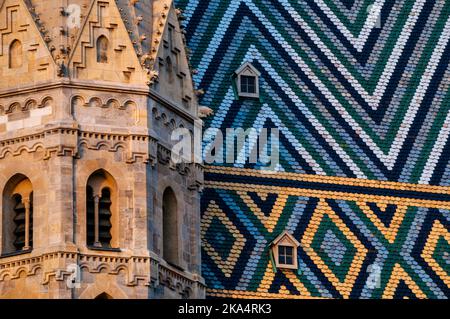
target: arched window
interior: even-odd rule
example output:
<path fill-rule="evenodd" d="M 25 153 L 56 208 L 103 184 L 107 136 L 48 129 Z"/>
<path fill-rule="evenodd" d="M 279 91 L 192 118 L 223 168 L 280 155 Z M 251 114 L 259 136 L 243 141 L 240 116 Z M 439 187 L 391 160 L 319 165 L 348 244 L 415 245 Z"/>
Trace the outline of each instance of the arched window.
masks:
<path fill-rule="evenodd" d="M 113 299 L 112 296 L 111 296 L 108 294 L 104 292 L 104 293 L 99 294 L 96 298 L 95 296 L 95 299 Z"/>
<path fill-rule="evenodd" d="M 14 40 L 11 44 L 9 48 L 9 68 L 13 69 L 22 67 L 23 62 L 23 54 L 22 45 L 20 41 L 18 40 Z"/>
<path fill-rule="evenodd" d="M 166 69 L 169 83 L 173 83 L 174 79 L 173 64 L 171 58 L 168 56 L 166 59 Z"/>
<path fill-rule="evenodd" d="M 32 185 L 29 179 L 23 175 L 19 174 L 10 179 L 5 188 L 3 195 L 3 204 L 2 217 L 3 225 L 2 230 L 3 232 L 2 253 L 7 254 L 22 251 L 28 251 L 32 249 L 33 245 L 33 190 Z"/>
<path fill-rule="evenodd" d="M 97 62 L 100 63 L 108 63 L 108 49 L 109 45 L 108 40 L 105 36 L 101 35 L 97 40 Z"/>
<path fill-rule="evenodd" d="M 179 265 L 178 252 L 179 252 L 178 245 L 178 215 L 177 200 L 175 194 L 170 187 L 164 191 L 163 198 L 163 203 L 162 207 L 163 215 L 163 258 L 169 263 L 175 265 Z"/>
<path fill-rule="evenodd" d="M 86 189 L 86 225 L 87 245 L 96 248 L 112 248 L 117 247 L 117 214 L 116 185 L 112 176 L 107 172 L 100 170 L 91 175 L 88 181 Z"/>

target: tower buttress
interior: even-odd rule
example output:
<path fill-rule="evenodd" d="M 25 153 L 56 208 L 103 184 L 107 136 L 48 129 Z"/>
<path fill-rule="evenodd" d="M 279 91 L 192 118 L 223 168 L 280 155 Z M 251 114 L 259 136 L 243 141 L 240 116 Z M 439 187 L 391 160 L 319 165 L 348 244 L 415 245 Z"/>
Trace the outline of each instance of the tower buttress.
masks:
<path fill-rule="evenodd" d="M 0 139 L 0 298 L 104 298 L 203 298 L 205 289 L 200 271 L 200 190 L 203 179 L 202 165 L 193 163 L 177 164 L 172 161 L 172 130 L 182 127 L 194 132 L 198 109 L 182 33 L 172 1 L 129 0 L 2 0 L 0 6 Z"/>

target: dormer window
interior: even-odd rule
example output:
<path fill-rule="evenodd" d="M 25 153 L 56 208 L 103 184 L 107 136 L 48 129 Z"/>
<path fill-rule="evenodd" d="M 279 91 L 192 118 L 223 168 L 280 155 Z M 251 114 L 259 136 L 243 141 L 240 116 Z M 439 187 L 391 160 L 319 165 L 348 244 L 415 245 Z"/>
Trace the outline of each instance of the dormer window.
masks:
<path fill-rule="evenodd" d="M 235 71 L 236 81 L 237 90 L 240 97 L 244 97 L 259 98 L 259 78 L 261 74 L 250 62 L 245 62 L 239 69 Z"/>
<path fill-rule="evenodd" d="M 297 249 L 300 245 L 298 241 L 290 234 L 286 231 L 285 231 L 277 237 L 271 244 L 271 247 L 275 262 L 276 268 L 287 269 L 298 269 Z"/>

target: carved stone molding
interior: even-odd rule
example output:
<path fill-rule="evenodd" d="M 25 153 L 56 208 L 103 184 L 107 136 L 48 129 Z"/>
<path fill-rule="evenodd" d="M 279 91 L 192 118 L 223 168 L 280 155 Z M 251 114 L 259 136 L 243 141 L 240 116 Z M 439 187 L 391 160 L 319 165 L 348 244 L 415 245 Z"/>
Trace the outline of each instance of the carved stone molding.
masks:
<path fill-rule="evenodd" d="M 178 123 L 175 117 L 169 113 L 165 112 L 158 107 L 153 107 L 152 110 L 153 119 L 157 121 L 162 121 L 162 122 L 169 130 L 173 130 L 177 128 L 185 128 L 186 126 L 185 122 L 182 120 L 178 120 Z"/>
<path fill-rule="evenodd" d="M 189 190 L 201 192 L 203 190 L 204 180 L 204 167 L 202 164 L 198 163 L 193 163 L 192 165 L 191 163 L 190 174 L 191 172 L 190 177 L 189 181 L 190 181 L 188 188 Z"/>
<path fill-rule="evenodd" d="M 73 252 L 57 251 L 59 252 L 46 253 L 39 256 L 31 256 L 22 255 L 11 257 L 5 257 L 11 260 L 4 262 L 0 262 L 0 282 L 13 281 L 29 277 L 40 276 L 41 284 L 47 285 L 52 281 L 65 281 L 73 273 L 67 266 L 76 264 L 81 271 L 85 271 L 91 274 L 97 274 L 124 275 L 126 279 L 126 286 L 146 286 L 155 288 L 162 285 L 181 294 L 189 294 L 196 288 L 206 289 L 200 278 L 194 278 L 190 275 L 160 264 L 157 259 L 147 256 L 131 256 L 109 255 L 104 252 L 98 254 L 94 253 L 89 254 Z"/>
<path fill-rule="evenodd" d="M 115 108 L 119 109 L 124 110 L 131 107 L 136 107 L 136 102 L 130 99 L 126 99 L 122 101 L 118 99 L 114 98 L 110 98 L 106 99 L 99 97 L 95 96 L 85 97 L 80 95 L 72 96 L 71 102 L 72 100 L 72 105 L 77 105 L 87 107 Z"/>
<path fill-rule="evenodd" d="M 90 254 L 90 255 L 71 252 L 57 252 L 45 254 L 37 257 L 24 257 L 18 256 L 13 258 L 13 261 L 0 263 L 0 282 L 11 280 L 38 275 L 38 269 L 41 276 L 41 283 L 46 286 L 51 280 L 58 281 L 64 281 L 67 276 L 73 273 L 66 268 L 59 268 L 63 265 L 67 266 L 73 264 L 77 264 L 81 271 L 86 271 L 93 274 L 107 273 L 113 275 L 118 275 L 121 273 L 126 276 L 126 282 L 128 286 L 136 286 L 141 282 L 145 285 L 149 286 L 151 282 L 150 273 L 150 257 L 125 257 Z M 54 267 L 53 260 L 58 260 L 58 267 Z"/>
<path fill-rule="evenodd" d="M 201 281 L 186 277 L 180 272 L 174 270 L 174 269 L 160 265 L 159 264 L 158 274 L 158 278 L 159 284 L 164 286 L 171 290 L 175 291 L 181 295 L 188 297 L 191 296 L 195 288 L 199 288 L 204 290 L 206 287 Z"/>
<path fill-rule="evenodd" d="M 44 151 L 43 159 L 47 160 L 54 156 L 68 156 L 77 158 L 81 158 L 80 150 L 84 149 L 93 150 L 105 150 L 112 152 L 124 151 L 125 156 L 124 161 L 129 164 L 131 164 L 141 161 L 147 164 L 154 165 L 158 162 L 163 165 L 169 165 L 173 170 L 177 171 L 180 175 L 188 177 L 198 175 L 197 171 L 202 172 L 202 166 L 197 164 L 194 165 L 195 169 L 190 167 L 194 164 L 184 163 L 177 164 L 172 161 L 171 154 L 171 150 L 161 144 L 153 137 L 149 135 L 137 134 L 122 134 L 106 132 L 96 132 L 82 131 L 77 128 L 61 127 L 55 127 L 35 134 L 4 140 L 0 140 L 0 161 L 9 155 L 14 157 L 19 156 L 24 152 L 29 153 L 34 153 L 40 150 Z M 56 136 L 61 134 L 61 138 Z"/>
<path fill-rule="evenodd" d="M 158 144 L 157 155 L 158 162 L 163 165 L 167 165 L 170 163 L 171 159 L 171 151 L 167 148 L 165 147 L 160 144 Z"/>
<path fill-rule="evenodd" d="M 152 137 L 148 135 L 132 134 L 119 134 L 104 132 L 93 132 L 81 131 L 75 128 L 56 127 L 34 134 L 0 141 L 0 160 L 5 158 L 9 154 L 12 156 L 20 156 L 23 152 L 32 153 L 42 149 L 45 153 L 43 159 L 49 159 L 52 155 L 61 156 L 69 156 L 79 158 L 79 149 L 84 148 L 91 150 L 98 150 L 105 149 L 111 152 L 116 152 L 120 149 L 123 149 L 126 155 L 125 162 L 130 164 L 141 160 L 145 163 L 155 164 L 156 158 L 156 146 L 157 141 Z M 61 137 L 54 139 L 52 137 L 57 135 L 61 135 Z"/>
<path fill-rule="evenodd" d="M 12 100 L 8 102 L 4 101 L 3 103 L 0 103 L 0 116 L 12 114 L 16 112 L 23 112 L 38 108 L 51 107 L 53 106 L 53 98 L 50 96 L 45 96 L 39 99 L 29 98 L 21 100 Z"/>
<path fill-rule="evenodd" d="M 126 116 L 131 117 L 133 123 L 127 122 L 128 124 L 137 125 L 139 122 L 139 109 L 137 105 L 136 101 L 128 98 L 121 99 L 117 98 L 104 98 L 97 96 L 84 96 L 79 94 L 72 97 L 70 101 L 71 105 L 71 114 L 76 118 L 83 115 L 87 108 L 95 108 L 110 109 L 124 112 L 116 113 L 118 116 L 123 113 L 125 117 Z M 125 112 L 132 112 L 128 113 Z"/>

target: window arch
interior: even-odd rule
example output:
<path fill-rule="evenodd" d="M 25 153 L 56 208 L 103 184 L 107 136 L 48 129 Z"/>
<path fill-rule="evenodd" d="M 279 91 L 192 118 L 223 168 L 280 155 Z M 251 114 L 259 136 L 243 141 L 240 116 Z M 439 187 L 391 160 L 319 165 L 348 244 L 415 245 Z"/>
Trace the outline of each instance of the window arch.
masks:
<path fill-rule="evenodd" d="M 179 242 L 178 233 L 178 205 L 176 197 L 174 192 L 171 187 L 167 187 L 163 194 L 163 203 L 162 207 L 163 215 L 163 258 L 169 263 L 175 265 L 179 265 L 178 255 L 179 249 L 178 240 Z"/>
<path fill-rule="evenodd" d="M 3 193 L 2 228 L 3 239 L 2 246 L 2 253 L 5 254 L 31 250 L 33 246 L 33 188 L 30 180 L 25 176 L 21 174 L 17 174 L 9 180 Z"/>
<path fill-rule="evenodd" d="M 16 39 L 11 42 L 9 49 L 9 68 L 13 69 L 22 67 L 23 62 L 23 53 L 22 44 L 20 41 Z"/>
<path fill-rule="evenodd" d="M 96 297 L 93 299 L 113 299 L 113 297 L 105 292 L 104 292 L 100 294 Z"/>
<path fill-rule="evenodd" d="M 166 68 L 167 72 L 168 80 L 169 83 L 173 83 L 174 79 L 174 75 L 173 64 L 172 59 L 168 56 L 166 59 Z"/>
<path fill-rule="evenodd" d="M 101 35 L 97 40 L 97 46 L 96 44 L 97 52 L 97 62 L 100 63 L 108 63 L 108 56 L 109 42 L 107 38 L 105 36 Z"/>
<path fill-rule="evenodd" d="M 110 174 L 103 170 L 99 170 L 91 175 L 88 180 L 86 188 L 86 241 L 88 246 L 99 248 L 114 248 L 118 246 L 117 215 L 117 187 L 114 179 Z"/>

